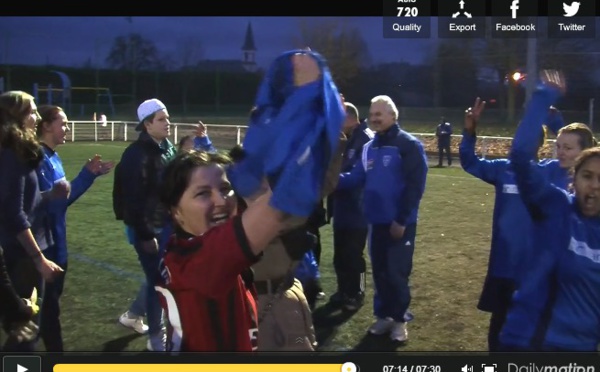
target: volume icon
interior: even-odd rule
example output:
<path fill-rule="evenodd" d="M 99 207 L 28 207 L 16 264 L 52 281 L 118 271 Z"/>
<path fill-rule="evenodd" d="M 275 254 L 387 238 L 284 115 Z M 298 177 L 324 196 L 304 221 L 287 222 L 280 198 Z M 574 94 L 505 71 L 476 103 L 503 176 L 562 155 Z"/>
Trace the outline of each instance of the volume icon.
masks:
<path fill-rule="evenodd" d="M 473 372 L 473 366 L 471 365 L 466 365 L 468 364 L 464 365 L 461 369 L 461 372 Z"/>

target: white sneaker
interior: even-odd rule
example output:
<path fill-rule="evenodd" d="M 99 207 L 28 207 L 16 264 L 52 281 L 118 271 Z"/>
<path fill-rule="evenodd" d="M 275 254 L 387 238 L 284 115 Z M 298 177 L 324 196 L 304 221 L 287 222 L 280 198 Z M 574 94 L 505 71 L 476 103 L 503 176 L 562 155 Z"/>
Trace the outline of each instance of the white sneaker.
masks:
<path fill-rule="evenodd" d="M 369 333 L 375 335 L 382 335 L 387 333 L 390 332 L 394 324 L 393 320 L 389 318 L 385 318 L 385 319 L 378 318 L 376 322 L 372 324 L 370 328 L 368 330 Z"/>
<path fill-rule="evenodd" d="M 119 321 L 123 326 L 130 328 L 140 334 L 146 334 L 148 331 L 148 327 L 143 321 L 143 317 L 136 316 L 132 316 L 128 311 L 120 316 Z"/>
<path fill-rule="evenodd" d="M 407 341 L 408 339 L 408 334 L 406 324 L 405 322 L 394 322 L 392 328 L 391 327 L 390 337 L 392 341 L 403 342 Z"/>

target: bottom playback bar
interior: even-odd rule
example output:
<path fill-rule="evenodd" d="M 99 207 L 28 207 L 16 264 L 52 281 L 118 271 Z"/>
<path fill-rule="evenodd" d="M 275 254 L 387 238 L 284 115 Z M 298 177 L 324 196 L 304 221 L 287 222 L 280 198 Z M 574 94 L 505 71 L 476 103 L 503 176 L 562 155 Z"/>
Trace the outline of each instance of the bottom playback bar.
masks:
<path fill-rule="evenodd" d="M 354 352 L 334 353 L 299 353 L 287 354 L 281 353 L 213 354 L 184 353 L 176 355 L 154 353 L 122 354 L 100 354 L 67 353 L 62 355 L 42 353 L 35 355 L 18 355 L 2 354 L 3 372 L 195 372 L 199 371 L 222 372 L 387 372 L 597 372 L 598 353 L 412 353 L 407 352 L 391 353 L 358 353 Z"/>

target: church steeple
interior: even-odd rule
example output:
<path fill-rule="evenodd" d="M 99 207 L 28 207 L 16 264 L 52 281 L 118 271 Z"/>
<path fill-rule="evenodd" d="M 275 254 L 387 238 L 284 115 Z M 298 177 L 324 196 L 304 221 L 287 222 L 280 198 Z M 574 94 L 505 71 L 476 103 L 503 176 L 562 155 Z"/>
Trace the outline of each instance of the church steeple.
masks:
<path fill-rule="evenodd" d="M 251 24 L 249 21 L 247 28 L 244 43 L 242 47 L 243 55 L 243 63 L 248 64 L 255 64 L 255 56 L 256 48 Z"/>

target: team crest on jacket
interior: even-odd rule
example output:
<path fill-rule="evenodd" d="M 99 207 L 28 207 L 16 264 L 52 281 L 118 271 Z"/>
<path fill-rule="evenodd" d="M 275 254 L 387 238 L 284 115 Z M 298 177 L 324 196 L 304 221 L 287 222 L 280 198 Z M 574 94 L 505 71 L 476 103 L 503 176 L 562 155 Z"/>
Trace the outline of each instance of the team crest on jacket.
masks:
<path fill-rule="evenodd" d="M 384 157 L 383 155 L 382 162 L 383 160 L 383 165 L 386 167 L 390 164 L 391 160 L 391 155 L 385 155 Z"/>

